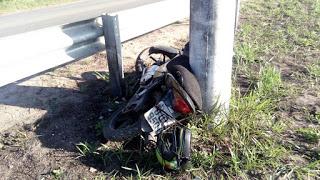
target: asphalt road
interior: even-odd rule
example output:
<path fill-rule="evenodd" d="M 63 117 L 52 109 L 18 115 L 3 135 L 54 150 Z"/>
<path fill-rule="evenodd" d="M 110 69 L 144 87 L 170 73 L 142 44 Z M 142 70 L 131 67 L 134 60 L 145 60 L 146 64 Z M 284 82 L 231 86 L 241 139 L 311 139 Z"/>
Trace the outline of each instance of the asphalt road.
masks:
<path fill-rule="evenodd" d="M 110 13 L 132 8 L 161 1 L 163 0 L 83 0 L 76 2 L 42 8 L 34 9 L 36 10 L 25 11 L 14 13 L 2 15 L 0 17 L 0 38 L 8 36 L 26 32 L 53 26 L 65 24 L 75 22 L 92 18 L 100 16 L 103 13 Z"/>

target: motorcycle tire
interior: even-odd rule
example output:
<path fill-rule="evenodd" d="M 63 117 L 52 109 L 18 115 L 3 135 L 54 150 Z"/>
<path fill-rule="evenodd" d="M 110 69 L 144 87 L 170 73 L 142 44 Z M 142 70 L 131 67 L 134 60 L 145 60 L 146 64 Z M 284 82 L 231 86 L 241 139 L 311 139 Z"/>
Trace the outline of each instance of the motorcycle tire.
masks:
<path fill-rule="evenodd" d="M 186 171 L 184 170 L 188 170 L 191 166 L 191 158 L 192 152 L 191 154 L 192 140 L 192 133 L 190 129 L 186 128 L 185 131 L 183 143 L 183 147 L 182 148 L 183 150 L 181 155 L 183 159 L 182 160 L 180 166 L 181 164 L 181 170 Z"/>
<path fill-rule="evenodd" d="M 125 114 L 122 113 L 122 109 L 125 107 L 122 107 L 118 109 L 118 110 L 114 112 L 110 118 L 108 118 L 104 126 L 103 130 L 103 134 L 106 139 L 112 141 L 124 141 L 139 135 L 141 131 L 141 123 L 142 117 L 141 119 L 139 114 L 137 119 L 137 115 L 133 115 Z"/>
<path fill-rule="evenodd" d="M 152 46 L 150 47 L 145 49 L 138 55 L 135 66 L 137 76 L 140 78 L 142 74 L 144 68 L 147 67 L 147 62 L 146 62 L 148 58 L 149 57 L 153 54 L 161 54 L 165 57 L 169 57 L 167 58 L 171 59 L 179 55 L 179 51 L 173 48 L 165 46 Z"/>

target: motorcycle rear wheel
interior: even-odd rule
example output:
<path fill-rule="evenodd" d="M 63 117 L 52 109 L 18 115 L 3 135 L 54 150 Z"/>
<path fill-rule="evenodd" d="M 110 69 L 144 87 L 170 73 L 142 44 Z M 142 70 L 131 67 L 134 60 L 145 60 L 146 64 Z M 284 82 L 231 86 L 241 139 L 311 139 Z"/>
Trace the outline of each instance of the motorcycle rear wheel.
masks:
<path fill-rule="evenodd" d="M 121 107 L 115 112 L 112 115 L 106 122 L 103 129 L 103 134 L 106 139 L 112 141 L 124 141 L 139 135 L 141 131 L 141 120 L 142 120 L 139 114 L 133 115 L 132 113 L 131 115 L 122 113 L 122 109 L 125 107 Z"/>

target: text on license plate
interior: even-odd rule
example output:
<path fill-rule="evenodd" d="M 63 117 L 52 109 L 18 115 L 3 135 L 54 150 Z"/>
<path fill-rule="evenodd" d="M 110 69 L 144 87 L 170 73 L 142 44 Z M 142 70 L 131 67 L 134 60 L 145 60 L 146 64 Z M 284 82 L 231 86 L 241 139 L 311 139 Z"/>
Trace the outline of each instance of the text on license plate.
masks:
<path fill-rule="evenodd" d="M 156 135 L 158 134 L 167 126 L 174 123 L 175 121 L 172 117 L 173 109 L 165 105 L 166 104 L 162 101 L 160 101 L 156 106 L 158 107 L 154 107 L 145 113 L 144 116 Z"/>

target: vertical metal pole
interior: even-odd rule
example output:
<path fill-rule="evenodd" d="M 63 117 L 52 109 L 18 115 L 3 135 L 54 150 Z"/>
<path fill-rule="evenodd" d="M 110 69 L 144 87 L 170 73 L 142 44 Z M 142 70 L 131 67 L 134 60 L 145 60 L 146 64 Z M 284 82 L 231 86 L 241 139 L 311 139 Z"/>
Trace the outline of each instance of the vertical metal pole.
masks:
<path fill-rule="evenodd" d="M 103 14 L 102 17 L 103 25 L 103 29 L 107 54 L 108 65 L 109 69 L 109 74 L 112 94 L 116 97 L 122 97 L 122 92 L 124 85 L 124 77 L 122 61 L 121 46 L 120 34 L 118 17 L 117 15 L 113 15 Z"/>
<path fill-rule="evenodd" d="M 235 27 L 234 33 L 235 35 L 236 31 L 238 24 L 239 17 L 240 7 L 240 1 L 242 0 L 236 0 L 236 12 L 235 19 L 236 17 L 235 22 Z"/>
<path fill-rule="evenodd" d="M 236 15 L 237 0 L 190 0 L 191 4 L 190 13 L 190 64 L 200 84 L 203 101 L 203 109 L 205 113 L 210 113 L 216 105 L 218 107 L 221 115 L 228 113 L 229 103 L 231 95 L 231 82 L 232 66 L 233 46 Z M 218 124 L 221 118 L 218 118 Z"/>

